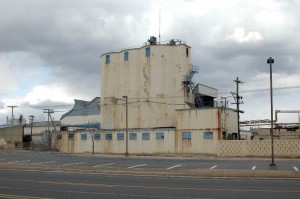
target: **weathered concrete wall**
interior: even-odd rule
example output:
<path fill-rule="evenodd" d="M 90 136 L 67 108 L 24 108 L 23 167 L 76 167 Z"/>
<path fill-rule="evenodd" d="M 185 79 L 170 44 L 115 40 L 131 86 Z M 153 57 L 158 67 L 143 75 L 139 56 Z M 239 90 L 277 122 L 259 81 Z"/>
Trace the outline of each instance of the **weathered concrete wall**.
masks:
<path fill-rule="evenodd" d="M 96 123 L 100 123 L 100 115 L 88 115 L 86 116 L 68 116 L 63 118 L 61 122 L 63 126 L 64 125 L 68 125 L 81 124 Z"/>
<path fill-rule="evenodd" d="M 237 113 L 236 111 L 232 109 L 220 108 L 221 114 L 221 126 L 222 132 L 226 132 L 226 139 L 228 134 L 237 133 L 238 131 L 238 124 Z M 223 139 L 223 135 L 222 138 L 219 140 Z"/>
<path fill-rule="evenodd" d="M 176 131 L 173 129 L 159 129 L 153 130 L 129 131 L 128 142 L 128 150 L 129 154 L 190 154 L 195 153 L 216 154 L 217 139 L 215 135 L 213 139 L 203 140 L 203 132 L 197 131 L 193 131 L 191 134 L 191 139 L 186 139 L 182 137 L 182 131 Z M 92 134 L 87 131 L 81 131 L 79 132 L 67 132 L 59 133 L 62 135 L 60 140 L 56 140 L 57 136 L 53 134 L 52 145 L 52 149 L 64 152 L 77 153 L 92 152 Z M 122 154 L 126 152 L 126 144 L 125 131 L 118 132 L 112 131 L 103 131 L 105 132 L 95 131 L 94 134 L 101 134 L 101 140 L 94 140 L 95 153 L 116 154 Z M 136 139 L 131 141 L 130 137 L 130 133 L 136 133 Z M 143 139 L 143 133 L 149 133 L 149 139 Z M 118 134 L 122 133 L 125 139 L 119 140 L 118 138 Z M 158 140 L 157 133 L 163 133 L 163 138 Z M 81 134 L 86 134 L 87 138 L 85 141 L 81 139 Z M 106 134 L 112 134 L 112 139 L 110 140 L 106 139 Z M 74 135 L 74 140 L 69 140 L 69 134 Z"/>
<path fill-rule="evenodd" d="M 232 156 L 249 157 L 253 156 L 254 157 L 270 157 L 271 155 L 271 141 L 264 141 L 260 140 L 258 141 L 250 140 L 252 141 L 246 140 L 233 140 L 231 141 L 219 141 L 217 152 L 218 157 L 219 156 L 225 156 L 229 157 Z M 274 155 L 277 157 L 300 157 L 300 139 L 297 139 L 293 140 L 274 140 Z"/>
<path fill-rule="evenodd" d="M 222 131 L 227 131 L 228 133 L 237 132 L 237 117 L 236 113 L 233 109 L 215 108 L 207 108 L 203 109 L 190 109 L 176 110 L 176 126 L 177 130 L 185 129 L 198 130 L 206 130 L 204 131 L 216 130 L 219 132 L 218 133 Z M 219 136 L 216 138 L 221 139 Z"/>
<path fill-rule="evenodd" d="M 182 44 L 177 46 L 163 45 L 156 45 L 146 46 L 139 48 L 125 50 L 120 52 L 106 53 L 101 56 L 101 124 L 104 129 L 120 129 L 125 128 L 126 113 L 125 108 L 125 102 L 122 96 L 128 96 L 128 108 L 129 128 L 175 127 L 175 109 L 183 108 L 187 108 L 186 101 L 192 101 L 192 94 L 186 95 L 182 82 L 186 76 L 191 72 L 191 66 L 190 47 Z M 146 48 L 150 48 L 151 53 L 149 57 L 144 56 Z M 128 61 L 124 59 L 124 52 L 128 52 L 129 56 Z M 106 65 L 106 56 L 110 55 L 110 63 Z"/>
<path fill-rule="evenodd" d="M 218 136 L 218 131 L 214 130 L 210 130 L 213 134 L 212 139 L 205 139 L 204 133 L 207 131 L 203 130 L 195 130 L 195 129 L 191 131 L 189 130 L 180 130 L 176 132 L 175 151 L 176 154 L 212 154 L 212 155 L 216 153 L 216 149 Z M 183 138 L 183 132 L 191 132 L 191 139 L 185 138 Z"/>
<path fill-rule="evenodd" d="M 231 114 L 232 110 L 229 109 L 225 111 L 220 108 L 210 108 L 206 109 L 194 109 L 176 110 L 176 128 L 155 128 L 133 129 L 129 128 L 128 152 L 132 154 L 165 154 L 170 153 L 175 154 L 217 154 L 218 140 L 222 139 L 221 134 L 222 125 L 227 124 L 227 130 L 234 131 L 236 126 L 228 123 L 236 121 L 236 114 Z M 125 129 L 118 130 L 113 130 L 95 131 L 101 134 L 101 140 L 95 140 L 95 152 L 100 153 L 125 153 L 126 149 L 125 133 Z M 74 134 L 74 140 L 69 140 L 68 137 L 63 136 L 64 140 L 60 145 L 60 150 L 67 152 L 76 152 L 74 153 L 88 152 L 92 152 L 92 139 L 91 134 L 87 131 L 81 131 L 79 132 L 67 132 L 67 134 Z M 130 140 L 130 133 L 136 133 L 136 140 Z M 164 139 L 157 139 L 157 133 L 164 133 Z M 149 133 L 149 139 L 143 139 L 143 133 Z M 87 138 L 86 140 L 81 140 L 81 134 L 86 134 Z M 112 134 L 112 139 L 110 140 L 106 139 L 106 134 Z M 123 140 L 118 139 L 118 134 L 123 134 Z M 221 121 L 222 114 L 225 114 L 223 124 Z"/>
<path fill-rule="evenodd" d="M 204 132 L 200 131 L 192 131 L 190 139 L 182 138 L 182 131 L 175 131 L 170 129 L 168 130 L 160 130 L 151 132 L 147 131 L 136 132 L 137 136 L 136 140 L 129 140 L 128 149 L 129 154 L 207 154 L 228 157 L 270 157 L 271 153 L 271 148 L 270 141 L 237 140 L 217 140 L 215 135 L 217 135 L 214 131 L 213 135 L 213 139 L 204 139 Z M 52 149 L 63 152 L 76 153 L 92 152 L 92 143 L 91 134 L 88 132 L 55 132 L 61 135 L 61 139 L 57 140 L 57 136 L 52 136 Z M 112 140 L 107 140 L 104 135 L 112 132 L 103 132 L 97 131 L 95 133 L 101 133 L 101 140 L 95 140 L 95 153 L 116 154 L 124 154 L 126 151 L 126 140 L 117 140 L 117 132 L 112 133 Z M 295 140 L 274 140 L 274 150 L 275 157 L 300 157 L 300 139 Z M 142 140 L 142 132 L 150 132 L 150 140 Z M 156 139 L 156 132 L 164 132 L 164 139 L 160 140 Z M 81 134 L 87 134 L 87 140 L 81 140 Z M 69 140 L 69 134 L 74 134 L 74 140 Z"/>
<path fill-rule="evenodd" d="M 33 135 L 40 134 L 46 131 L 48 131 L 48 126 L 33 126 L 32 129 L 32 133 Z M 30 125 L 26 126 L 24 128 L 24 135 L 31 135 L 31 129 Z M 54 131 L 54 127 L 51 125 L 50 124 L 49 129 L 50 131 Z M 58 126 L 57 125 L 56 130 L 60 130 L 60 127 Z"/>
<path fill-rule="evenodd" d="M 214 108 L 209 108 L 205 109 L 196 109 L 176 110 L 176 132 L 175 149 L 176 153 L 191 153 L 212 154 L 216 154 L 218 141 L 222 139 L 222 130 L 231 132 L 237 129 L 237 125 L 232 124 L 237 121 L 235 113 L 230 109 Z M 191 139 L 183 138 L 182 132 L 191 132 Z M 212 133 L 212 137 L 207 137 L 205 133 Z"/>
<path fill-rule="evenodd" d="M 0 138 L 0 150 L 10 150 L 15 149 L 15 144 L 6 142 L 4 138 Z"/>
<path fill-rule="evenodd" d="M 9 126 L 1 128 L 0 129 L 0 138 L 1 140 L 0 145 L 0 149 L 3 150 L 13 149 L 18 148 L 22 148 L 23 146 L 22 142 L 23 140 L 23 125 L 20 125 L 16 126 Z"/>
<path fill-rule="evenodd" d="M 96 153 L 105 153 L 107 154 L 112 153 L 117 154 L 121 154 L 126 152 L 126 135 L 125 131 L 120 132 L 112 131 L 96 131 L 92 133 L 88 131 L 82 131 L 78 132 L 56 132 L 56 135 L 53 135 L 52 140 L 52 149 L 57 150 L 64 152 L 77 153 L 92 152 L 92 135 L 98 134 L 102 135 L 100 140 L 94 140 L 94 148 Z M 170 129 L 160 129 L 155 131 L 130 131 L 128 135 L 128 152 L 131 154 L 147 154 L 174 153 L 174 145 L 175 135 L 174 130 Z M 142 133 L 150 133 L 150 140 L 142 140 Z M 163 139 L 156 139 L 156 132 L 165 134 Z M 130 140 L 130 133 L 136 133 L 136 140 Z M 118 140 L 118 133 L 123 133 L 124 139 L 122 140 Z M 112 136 L 111 140 L 106 139 L 106 134 L 111 134 Z M 81 137 L 82 134 L 86 134 L 87 138 L 86 140 L 82 140 Z M 57 140 L 57 134 L 62 134 L 62 139 Z M 69 135 L 74 134 L 74 140 L 70 140 Z"/>
<path fill-rule="evenodd" d="M 7 142 L 22 142 L 23 140 L 23 125 L 19 125 L 17 126 L 10 126 L 2 128 L 0 128 L 0 138 L 5 138 L 3 139 Z"/>

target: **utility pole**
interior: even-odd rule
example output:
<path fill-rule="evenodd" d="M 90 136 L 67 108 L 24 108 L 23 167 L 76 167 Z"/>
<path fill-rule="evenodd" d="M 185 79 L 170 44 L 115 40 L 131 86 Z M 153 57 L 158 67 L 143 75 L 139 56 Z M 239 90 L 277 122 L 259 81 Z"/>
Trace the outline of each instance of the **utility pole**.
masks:
<path fill-rule="evenodd" d="M 239 105 L 243 103 L 239 101 L 241 100 L 239 99 L 242 99 L 242 96 L 239 95 L 239 84 L 244 82 L 240 81 L 238 77 L 237 76 L 236 80 L 232 80 L 235 82 L 236 82 L 236 93 L 231 93 L 234 95 L 235 95 L 237 107 L 237 112 L 238 128 L 238 138 L 236 139 L 240 140 L 240 125 L 239 123 L 240 119 L 240 115 L 238 114 L 243 113 L 245 112 L 241 111 Z"/>
<path fill-rule="evenodd" d="M 49 123 L 49 119 L 50 117 L 53 124 L 55 131 L 56 131 L 54 124 L 52 120 L 51 114 L 55 112 L 54 111 L 53 109 L 45 109 L 44 108 L 43 113 L 47 113 L 48 115 L 48 123 L 47 124 L 48 128 L 48 132 L 49 144 L 48 142 L 49 146 L 49 149 L 51 149 L 51 138 L 49 126 L 50 124 Z"/>
<path fill-rule="evenodd" d="M 50 122 L 49 124 L 49 119 L 50 117 L 54 130 L 56 131 L 55 125 L 53 119 L 51 115 L 52 113 L 53 115 L 54 111 L 53 109 L 45 109 L 44 108 L 43 113 L 47 113 L 48 115 L 48 132 L 49 130 L 49 126 Z"/>
<path fill-rule="evenodd" d="M 32 135 L 32 129 L 33 123 L 35 116 L 33 115 L 29 115 L 31 126 L 31 137 Z"/>
<path fill-rule="evenodd" d="M 13 115 L 14 117 L 13 113 L 13 109 L 19 106 L 15 106 L 11 105 L 12 106 L 8 106 L 6 107 L 10 107 L 12 110 L 11 123 L 12 127 L 14 122 Z"/>

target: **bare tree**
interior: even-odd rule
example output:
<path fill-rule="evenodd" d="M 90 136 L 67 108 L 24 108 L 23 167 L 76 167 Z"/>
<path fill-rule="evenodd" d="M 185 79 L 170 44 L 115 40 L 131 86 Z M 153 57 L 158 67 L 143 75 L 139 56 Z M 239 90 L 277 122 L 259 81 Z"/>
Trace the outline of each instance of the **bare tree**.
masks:
<path fill-rule="evenodd" d="M 90 137 L 91 135 L 92 145 L 92 155 L 94 155 L 95 149 L 95 144 L 94 139 L 95 133 L 95 129 L 89 129 Z"/>
<path fill-rule="evenodd" d="M 23 121 L 23 116 L 24 115 L 20 114 L 19 119 L 19 124 L 21 125 Z"/>

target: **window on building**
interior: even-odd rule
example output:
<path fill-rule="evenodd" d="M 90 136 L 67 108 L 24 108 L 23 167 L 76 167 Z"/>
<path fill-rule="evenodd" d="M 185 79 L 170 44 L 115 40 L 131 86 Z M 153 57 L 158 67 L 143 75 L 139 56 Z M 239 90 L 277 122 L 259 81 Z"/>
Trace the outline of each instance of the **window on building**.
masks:
<path fill-rule="evenodd" d="M 87 140 L 87 134 L 81 134 L 81 140 Z"/>
<path fill-rule="evenodd" d="M 213 132 L 203 132 L 203 139 L 213 139 Z"/>
<path fill-rule="evenodd" d="M 117 133 L 117 140 L 124 140 L 124 133 Z"/>
<path fill-rule="evenodd" d="M 186 48 L 186 57 L 190 56 L 189 55 L 189 50 L 190 49 Z"/>
<path fill-rule="evenodd" d="M 94 140 L 101 140 L 101 134 L 97 133 L 98 134 L 94 134 Z"/>
<path fill-rule="evenodd" d="M 129 52 L 127 51 L 125 51 L 124 54 L 124 60 L 127 61 L 128 61 L 129 56 Z"/>
<path fill-rule="evenodd" d="M 137 133 L 129 133 L 129 140 L 137 140 Z"/>
<path fill-rule="evenodd" d="M 156 139 L 159 140 L 163 140 L 164 138 L 164 133 L 160 132 L 157 132 L 156 135 Z"/>
<path fill-rule="evenodd" d="M 61 140 L 62 139 L 62 135 L 60 134 L 57 135 L 57 140 Z"/>
<path fill-rule="evenodd" d="M 142 133 L 142 140 L 150 140 L 150 133 Z"/>
<path fill-rule="evenodd" d="M 191 139 L 191 132 L 182 132 L 182 139 Z"/>
<path fill-rule="evenodd" d="M 145 57 L 150 57 L 150 47 L 147 47 L 145 50 Z"/>
<path fill-rule="evenodd" d="M 68 139 L 70 140 L 74 140 L 74 134 L 69 134 Z"/>
<path fill-rule="evenodd" d="M 107 140 L 112 140 L 112 134 L 110 133 L 109 133 L 105 134 L 106 141 Z"/>
<path fill-rule="evenodd" d="M 110 55 L 106 55 L 105 63 L 108 64 L 110 64 Z"/>

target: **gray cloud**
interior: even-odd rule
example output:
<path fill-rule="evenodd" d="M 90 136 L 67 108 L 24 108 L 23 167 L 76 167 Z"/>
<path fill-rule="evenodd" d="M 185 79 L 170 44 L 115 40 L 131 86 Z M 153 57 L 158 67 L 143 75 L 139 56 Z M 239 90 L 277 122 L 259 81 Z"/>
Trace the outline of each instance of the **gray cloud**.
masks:
<path fill-rule="evenodd" d="M 0 109 L 3 109 L 5 105 L 4 103 L 0 101 Z"/>
<path fill-rule="evenodd" d="M 264 2 L 240 1 L 231 1 L 223 8 L 201 0 L 202 7 L 191 11 L 189 5 L 198 1 L 143 1 L 137 0 L 125 1 L 109 0 L 105 1 L 93 0 L 88 1 L 74 0 L 54 0 L 48 1 L 26 0 L 22 1 L 14 0 L 2 0 L 0 4 L 1 17 L 0 22 L 0 55 L 21 52 L 32 54 L 41 60 L 43 66 L 49 70 L 48 84 L 58 80 L 67 86 L 66 91 L 75 98 L 91 99 L 96 96 L 100 96 L 100 55 L 105 52 L 116 49 L 131 47 L 142 44 L 151 35 L 157 35 L 158 25 L 158 10 L 162 6 L 162 36 L 163 40 L 178 38 L 187 42 L 192 48 L 192 62 L 201 68 L 196 78 L 197 81 L 217 88 L 223 92 L 231 91 L 235 89 L 234 79 L 238 76 L 243 80 L 253 79 L 258 73 L 268 73 L 268 66 L 265 60 L 270 56 L 275 58 L 274 72 L 288 74 L 300 73 L 298 55 L 300 43 L 299 5 L 299 1 L 275 1 L 270 8 L 275 14 L 266 13 Z M 256 42 L 238 42 L 231 37 L 237 27 L 244 27 L 246 37 L 249 33 L 259 33 L 263 39 Z M 35 70 L 39 65 L 24 64 L 24 70 Z"/>

